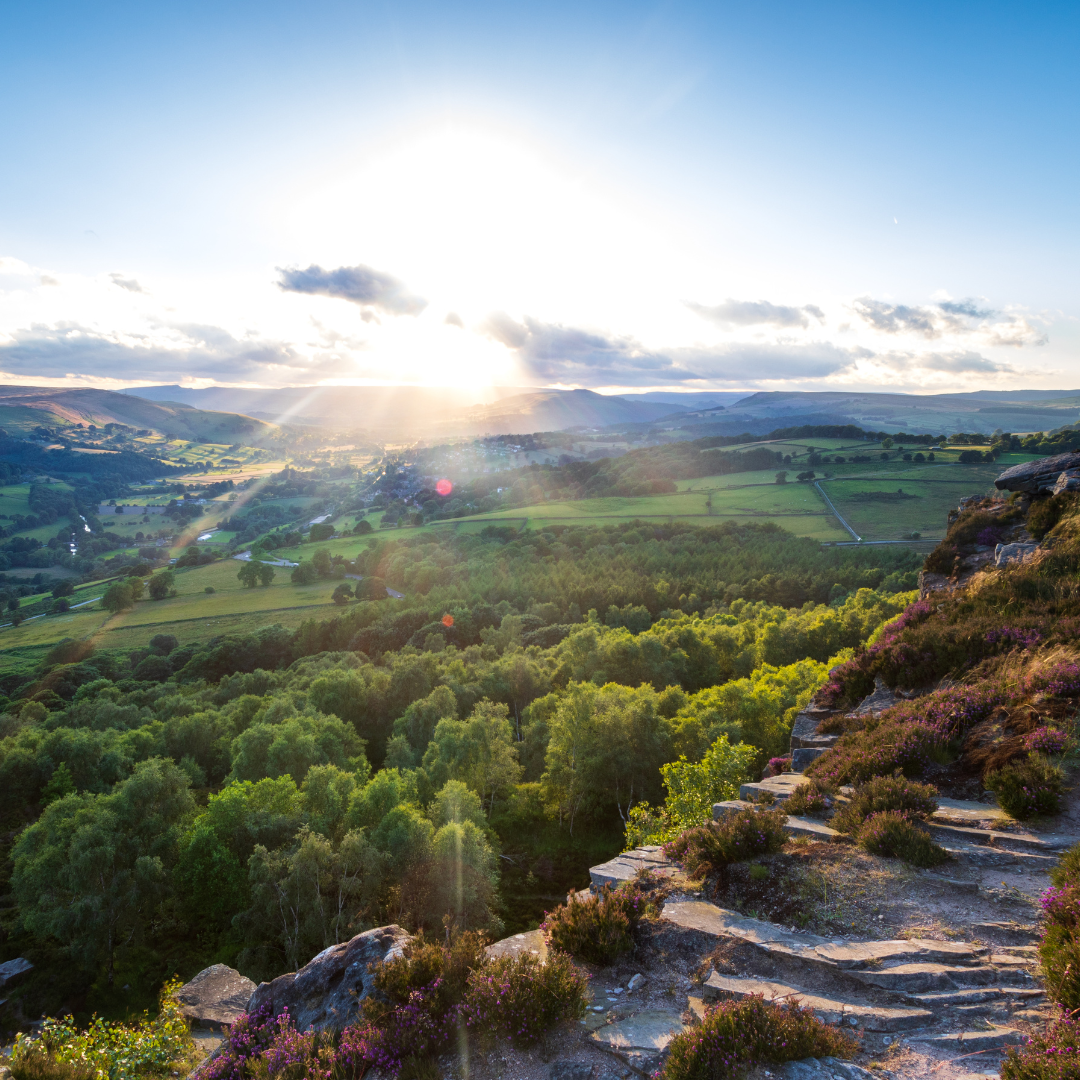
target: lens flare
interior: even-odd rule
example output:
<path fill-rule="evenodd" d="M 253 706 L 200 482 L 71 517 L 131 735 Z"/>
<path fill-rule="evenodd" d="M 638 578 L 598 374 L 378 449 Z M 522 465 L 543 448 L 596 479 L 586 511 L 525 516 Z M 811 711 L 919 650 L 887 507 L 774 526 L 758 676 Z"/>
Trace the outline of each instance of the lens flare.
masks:
<path fill-rule="evenodd" d="M 452 492 L 453 488 L 452 482 L 448 479 L 443 478 L 437 481 L 436 486 L 436 491 L 439 495 L 444 497 L 448 495 Z"/>
<path fill-rule="evenodd" d="M 442 618 L 442 625 L 448 628 L 452 627 L 454 624 L 454 617 L 450 614 L 445 614 Z"/>

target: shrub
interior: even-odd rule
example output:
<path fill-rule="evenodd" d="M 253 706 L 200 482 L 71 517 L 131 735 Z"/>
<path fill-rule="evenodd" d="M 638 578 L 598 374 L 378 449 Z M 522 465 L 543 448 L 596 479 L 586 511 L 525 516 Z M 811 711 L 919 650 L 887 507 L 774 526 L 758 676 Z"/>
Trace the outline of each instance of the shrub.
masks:
<path fill-rule="evenodd" d="M 465 1002 L 466 1025 L 469 1029 L 522 1046 L 536 1042 L 548 1028 L 562 1021 L 580 1019 L 585 1013 L 587 979 L 566 954 L 550 953 L 545 962 L 532 955 L 498 958 L 471 972 Z"/>
<path fill-rule="evenodd" d="M 932 754 L 942 742 L 938 733 L 925 724 L 902 721 L 885 721 L 872 731 L 855 732 L 842 736 L 836 745 L 809 764 L 806 774 L 833 789 L 846 784 L 860 784 L 879 776 L 893 774 L 898 770 L 909 776 L 919 776 L 930 762 Z"/>
<path fill-rule="evenodd" d="M 1039 947 L 1048 995 L 1059 1004 L 1068 1009 L 1080 1009 L 1080 884 L 1074 882 L 1048 889 L 1040 898 L 1045 920 Z"/>
<path fill-rule="evenodd" d="M 542 926 L 552 948 L 593 963 L 606 965 L 634 947 L 633 933 L 644 911 L 646 901 L 637 882 L 630 882 L 613 889 L 605 885 L 599 893 L 582 898 L 574 897 L 567 903 L 548 913 Z"/>
<path fill-rule="evenodd" d="M 935 866 L 948 859 L 948 853 L 903 813 L 895 810 L 876 813 L 864 822 L 858 833 L 859 843 L 870 853 L 887 857 L 897 857 L 915 866 L 924 868 Z"/>
<path fill-rule="evenodd" d="M 1002 1080 L 1074 1080 L 1080 1073 L 1080 1033 L 1077 1016 L 1064 1012 L 1061 1017 L 1047 1027 L 1045 1033 L 1031 1037 L 1023 1047 L 1008 1047 L 1000 1073 Z"/>
<path fill-rule="evenodd" d="M 280 1028 L 279 1022 L 273 1015 L 270 1006 L 265 1006 L 253 1014 L 243 1013 L 231 1024 L 218 1054 L 202 1064 L 193 1075 L 193 1080 L 245 1080 L 247 1063 L 257 1061 L 264 1050 L 269 1047 Z"/>
<path fill-rule="evenodd" d="M 1062 731 L 1045 727 L 1041 727 L 1031 732 L 1024 737 L 1024 749 L 1045 755 L 1061 754 L 1068 742 L 1069 736 Z"/>
<path fill-rule="evenodd" d="M 832 793 L 828 787 L 815 780 L 809 780 L 794 791 L 784 803 L 784 811 L 791 815 L 823 814 L 832 807 L 833 803 Z"/>
<path fill-rule="evenodd" d="M 895 775 L 877 777 L 860 785 L 856 790 L 849 803 L 834 815 L 831 825 L 842 832 L 856 833 L 863 823 L 874 814 L 885 811 L 896 811 L 910 818 L 927 818 L 937 809 L 937 790 L 932 785 L 924 784 Z"/>
<path fill-rule="evenodd" d="M 851 1057 L 856 1049 L 854 1041 L 847 1035 L 817 1019 L 811 1010 L 796 1003 L 775 1004 L 756 996 L 737 1001 L 724 1002 L 709 1010 L 700 1024 L 677 1035 L 670 1043 L 667 1061 L 661 1074 L 662 1080 L 728 1080 L 754 1066 L 812 1057 Z"/>
<path fill-rule="evenodd" d="M 687 830 L 674 840 L 664 846 L 664 854 L 683 863 L 689 873 L 695 876 L 705 876 L 722 872 L 723 868 L 732 863 L 779 851 L 785 842 L 786 810 L 747 810 L 725 816 L 721 820 Z"/>
<path fill-rule="evenodd" d="M 179 978 L 166 983 L 160 994 L 158 1016 L 152 1020 L 145 1013 L 141 1020 L 132 1023 L 110 1022 L 95 1016 L 87 1029 L 78 1029 L 70 1015 L 61 1019 L 48 1018 L 43 1022 L 38 1038 L 27 1039 L 20 1035 L 12 1052 L 13 1074 L 17 1066 L 25 1073 L 19 1080 L 74 1080 L 87 1073 L 101 1080 L 123 1080 L 163 1073 L 187 1055 L 192 1046 L 187 1022 L 174 995 L 181 985 Z"/>
<path fill-rule="evenodd" d="M 1063 788 L 1063 771 L 1038 754 L 1033 754 L 1026 759 L 1010 763 L 997 770 L 988 773 L 984 779 L 987 788 L 994 791 L 1002 808 L 1014 818 L 1024 819 L 1040 814 L 1057 814 L 1060 810 L 1060 799 Z"/>

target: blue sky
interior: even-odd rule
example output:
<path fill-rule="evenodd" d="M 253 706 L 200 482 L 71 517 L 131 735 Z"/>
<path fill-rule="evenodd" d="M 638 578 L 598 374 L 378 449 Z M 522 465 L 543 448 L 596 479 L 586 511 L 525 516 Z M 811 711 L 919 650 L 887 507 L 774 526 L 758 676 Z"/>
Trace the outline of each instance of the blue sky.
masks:
<path fill-rule="evenodd" d="M 0 46 L 0 146 L 0 372 L 10 382 L 297 384 L 348 381 L 585 386 L 615 390 L 662 387 L 963 389 L 1077 386 L 1078 11 L 1075 6 L 859 4 L 52 4 L 6 4 Z"/>

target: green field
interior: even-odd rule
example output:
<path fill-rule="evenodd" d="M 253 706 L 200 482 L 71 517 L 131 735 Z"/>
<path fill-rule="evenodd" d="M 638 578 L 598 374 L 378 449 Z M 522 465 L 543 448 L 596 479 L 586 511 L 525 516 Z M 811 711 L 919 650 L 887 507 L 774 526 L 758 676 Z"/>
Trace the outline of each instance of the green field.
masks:
<path fill-rule="evenodd" d="M 323 618 L 340 609 L 329 599 L 338 581 L 324 581 L 308 586 L 293 586 L 290 581 L 288 568 L 276 568 L 276 578 L 270 586 L 244 589 L 236 576 L 242 564 L 230 558 L 207 566 L 176 571 L 177 596 L 162 601 L 140 600 L 133 610 L 114 616 L 103 610 L 99 603 L 60 615 L 50 615 L 25 622 L 22 626 L 0 628 L 0 672 L 21 661 L 25 649 L 45 649 L 64 637 L 81 638 L 91 637 L 103 648 L 132 648 L 143 644 L 155 633 L 174 633 L 182 642 L 200 640 L 227 632 L 248 632 L 273 622 L 292 627 L 313 616 Z M 79 587 L 73 603 L 101 595 L 106 585 L 100 583 Z M 204 592 L 208 584 L 216 590 L 211 595 Z M 41 596 L 23 599 L 25 605 Z"/>

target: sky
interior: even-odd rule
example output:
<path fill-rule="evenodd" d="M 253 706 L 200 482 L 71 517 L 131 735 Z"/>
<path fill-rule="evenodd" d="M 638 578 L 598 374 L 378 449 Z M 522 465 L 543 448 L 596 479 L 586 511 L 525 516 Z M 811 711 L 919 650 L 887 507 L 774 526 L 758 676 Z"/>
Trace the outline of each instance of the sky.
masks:
<path fill-rule="evenodd" d="M 953 391 L 1080 386 L 1079 9 L 1076 5 L 865 3 L 563 3 L 273 2 L 7 3 L 0 55 L 0 382 L 117 387 L 155 384 L 277 386 L 346 383 L 594 388 L 606 392 L 707 389 Z"/>

